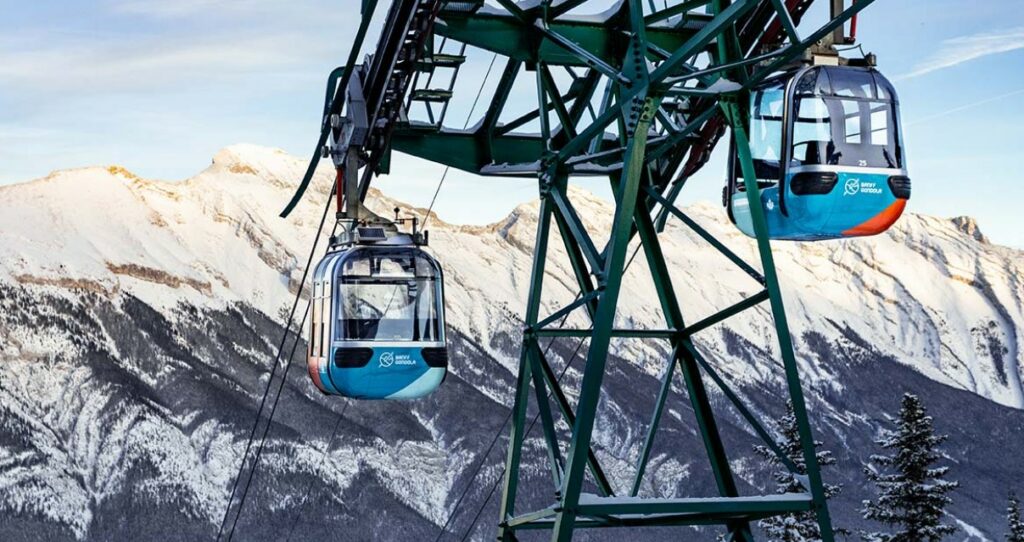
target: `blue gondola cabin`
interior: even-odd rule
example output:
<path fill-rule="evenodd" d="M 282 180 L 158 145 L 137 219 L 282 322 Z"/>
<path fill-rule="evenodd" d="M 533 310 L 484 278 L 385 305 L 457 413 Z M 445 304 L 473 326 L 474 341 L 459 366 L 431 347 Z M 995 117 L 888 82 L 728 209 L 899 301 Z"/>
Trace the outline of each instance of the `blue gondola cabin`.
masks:
<path fill-rule="evenodd" d="M 412 399 L 424 396 L 435 390 L 446 377 L 448 361 L 445 336 L 442 271 L 436 260 L 417 246 L 384 244 L 357 245 L 329 252 L 315 269 L 308 360 L 309 375 L 316 387 L 323 393 L 361 399 Z"/>
<path fill-rule="evenodd" d="M 770 238 L 805 241 L 872 235 L 885 231 L 900 217 L 910 196 L 910 187 L 899 119 L 897 96 L 891 84 L 874 68 L 845 66 L 811 66 L 775 77 L 751 92 L 749 136 L 754 169 Z M 733 143 L 730 149 L 728 177 L 724 200 L 730 218 L 741 231 L 753 238 L 754 232 L 742 169 Z"/>

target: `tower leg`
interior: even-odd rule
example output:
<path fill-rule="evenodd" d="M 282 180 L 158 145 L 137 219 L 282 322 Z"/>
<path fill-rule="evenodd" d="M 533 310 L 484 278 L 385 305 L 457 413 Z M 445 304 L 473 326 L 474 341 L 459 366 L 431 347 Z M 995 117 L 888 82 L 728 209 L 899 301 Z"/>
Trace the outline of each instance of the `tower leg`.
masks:
<path fill-rule="evenodd" d="M 526 419 L 532 370 L 530 341 L 534 341 L 535 337 L 524 337 L 521 348 L 516 389 L 514 397 L 508 452 L 505 465 L 504 481 L 500 506 L 499 529 L 499 540 L 506 541 L 514 540 L 514 535 L 511 529 L 507 529 L 506 522 L 514 513 L 522 446 L 526 430 Z M 551 223 L 551 205 L 547 196 L 542 196 L 541 201 L 531 277 L 530 293 L 527 306 L 526 321 L 527 326 L 536 324 L 539 312 L 540 298 L 542 290 L 547 248 Z"/>
<path fill-rule="evenodd" d="M 621 285 L 624 266 L 643 171 L 645 150 L 648 130 L 657 105 L 655 100 L 648 98 L 643 101 L 634 132 L 630 139 L 624 158 L 624 166 L 617 197 L 617 205 L 604 265 L 604 291 L 599 300 L 586 361 L 567 460 L 559 512 L 555 518 L 552 541 L 571 541 L 594 424 Z"/>
<path fill-rule="evenodd" d="M 834 538 L 819 465 L 817 459 L 812 431 L 810 425 L 782 296 L 769 240 L 769 234 L 760 198 L 760 190 L 757 183 L 755 170 L 749 146 L 744 111 L 733 99 L 721 101 L 722 107 L 730 123 L 743 176 L 760 258 L 786 376 L 788 389 L 796 420 L 809 483 L 809 490 L 812 496 L 823 542 L 833 542 Z"/>
<path fill-rule="evenodd" d="M 727 497 L 735 497 L 739 494 L 720 433 L 697 362 L 690 350 L 693 346 L 690 337 L 672 339 L 673 351 L 677 353 L 676 360 L 680 367 L 702 439 L 705 446 L 720 495 Z M 643 246 L 669 329 L 683 329 L 685 324 L 647 204 L 641 203 L 635 215 L 635 222 L 640 240 Z M 729 529 L 734 533 L 733 540 L 744 541 L 752 540 L 748 524 L 744 522 L 730 522 Z M 675 367 L 674 362 L 669 368 L 670 376 Z M 658 398 L 664 402 L 667 393 Z M 680 341 L 686 346 L 680 348 Z"/>

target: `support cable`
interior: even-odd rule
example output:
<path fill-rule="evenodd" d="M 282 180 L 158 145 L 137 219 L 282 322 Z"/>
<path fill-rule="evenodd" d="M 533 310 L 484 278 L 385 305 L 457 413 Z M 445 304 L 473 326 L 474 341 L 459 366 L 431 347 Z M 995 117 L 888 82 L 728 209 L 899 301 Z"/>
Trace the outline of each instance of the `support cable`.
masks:
<path fill-rule="evenodd" d="M 301 296 L 302 289 L 305 284 L 318 242 L 323 230 L 332 200 L 330 193 L 322 214 L 317 232 L 307 260 L 296 296 L 284 327 L 284 331 L 259 406 L 255 415 L 253 424 L 243 456 L 239 466 L 218 532 L 216 540 L 220 540 L 223 534 L 246 463 L 267 401 L 274 377 L 278 369 L 285 346 Z M 301 336 L 301 325 L 295 339 Z M 291 363 L 291 357 L 287 362 L 288 367 Z M 268 427 L 272 420 L 268 420 Z"/>
<path fill-rule="evenodd" d="M 497 57 L 497 53 L 494 53 L 491 60 L 484 77 L 481 86 L 478 91 L 464 123 L 463 130 L 466 130 L 479 101 L 491 73 Z M 429 205 L 422 227 L 425 228 L 430 219 L 432 210 L 445 180 L 451 167 L 446 165 Z"/>
<path fill-rule="evenodd" d="M 249 490 L 255 477 L 269 431 L 272 425 L 274 416 L 281 397 L 294 356 L 298 344 L 301 340 L 301 332 L 295 338 L 273 401 L 266 425 L 265 425 L 257 447 L 253 463 L 246 480 L 243 492 L 240 499 L 238 511 L 234 518 L 227 538 L 228 542 L 232 540 L 239 520 L 242 515 Z M 307 319 L 312 307 L 312 302 L 307 304 L 305 313 L 299 327 L 300 330 L 304 328 Z"/>
<path fill-rule="evenodd" d="M 481 470 L 487 458 L 504 431 L 513 414 L 511 409 L 475 469 L 473 474 L 458 498 L 452 510 L 434 541 L 439 542 L 458 513 L 459 506 L 468 493 Z M 460 540 L 465 541 L 472 531 L 482 512 L 492 497 L 497 487 L 504 475 L 504 466 L 484 501 L 478 509 L 468 529 Z M 556 379 L 556 384 L 560 384 L 563 377 L 577 356 L 587 337 L 581 337 L 573 353 Z M 623 275 L 630 268 L 643 243 L 637 245 L 623 270 Z M 556 339 L 552 336 L 541 357 L 546 357 Z M 536 423 L 540 415 L 538 412 L 527 429 L 526 435 L 528 435 Z M 556 329 L 562 329 L 571 313 L 567 313 L 562 319 Z M 580 298 L 582 294 L 578 293 L 576 299 Z M 548 391 L 548 399 L 552 392 Z"/>
<path fill-rule="evenodd" d="M 438 542 L 445 533 L 459 510 L 459 506 L 468 493 L 468 492 L 476 478 L 479 474 L 487 458 L 502 435 L 506 426 L 514 413 L 514 409 L 510 409 L 509 413 L 503 421 L 491 442 L 478 463 L 469 481 L 452 508 L 452 510 L 434 541 Z M 556 339 L 553 336 L 549 341 L 542 355 L 546 357 Z M 562 319 L 558 327 L 563 327 L 570 314 L 567 313 Z M 577 299 L 581 296 L 577 293 Z M 561 373 L 564 374 L 565 368 Z"/>
<path fill-rule="evenodd" d="M 287 535 L 285 542 L 289 542 L 304 513 L 312 487 L 312 481 L 306 483 L 305 491 L 299 509 L 292 522 Z M 331 434 L 325 446 L 321 451 L 320 463 L 322 463 L 326 458 L 331 448 L 348 406 L 352 403 L 345 403 L 338 415 Z"/>
<path fill-rule="evenodd" d="M 277 371 L 288 335 L 308 274 L 324 226 L 331 201 L 329 197 L 322 216 L 317 233 L 310 251 L 297 294 L 289 315 L 284 334 L 278 348 L 278 352 L 262 397 L 239 470 L 236 476 L 225 512 L 217 536 L 217 541 L 221 539 L 247 459 L 249 455 L 274 377 Z M 239 509 L 232 522 L 232 526 L 228 534 L 228 542 L 232 539 L 260 460 L 267 436 L 290 368 L 311 306 L 309 302 L 285 366 L 284 372 L 270 410 L 269 418 L 261 436 L 240 500 Z M 497 57 L 496 52 L 492 57 L 479 90 L 468 114 L 463 129 L 467 128 L 491 73 Z M 433 196 L 424 221 L 424 227 L 429 220 L 434 205 L 450 168 L 446 167 Z M 289 539 L 302 513 L 301 509 L 289 532 Z M 334 437 L 334 432 L 324 451 L 325 456 Z M 335 427 L 336 432 L 340 419 L 341 413 Z M 307 485 L 306 495 L 310 490 Z"/>
<path fill-rule="evenodd" d="M 503 467 L 501 472 L 495 481 L 482 504 L 477 510 L 471 523 L 460 539 L 460 542 L 464 542 L 468 539 L 487 504 L 493 496 L 498 486 L 503 479 L 505 470 Z M 586 339 L 586 337 L 580 339 L 572 355 L 556 379 L 556 384 L 560 384 L 563 377 L 577 357 Z M 524 438 L 529 435 L 539 418 L 540 414 L 539 411 L 534 417 L 524 434 Z M 550 397 L 551 391 L 547 396 Z"/>

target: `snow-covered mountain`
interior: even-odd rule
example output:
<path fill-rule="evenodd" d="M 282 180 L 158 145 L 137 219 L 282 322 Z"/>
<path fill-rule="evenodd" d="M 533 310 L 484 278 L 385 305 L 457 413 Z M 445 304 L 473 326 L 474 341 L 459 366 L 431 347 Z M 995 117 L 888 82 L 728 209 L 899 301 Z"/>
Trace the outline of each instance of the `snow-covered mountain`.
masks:
<path fill-rule="evenodd" d="M 250 426 L 332 177 L 321 171 L 306 202 L 287 221 L 276 217 L 306 165 L 279 150 L 238 144 L 218 152 L 209 168 L 183 183 L 145 180 L 117 166 L 73 169 L 0 191 L 0 539 L 197 539 L 215 534 Z M 817 434 L 840 460 L 825 476 L 846 486 L 832 507 L 838 525 L 861 527 L 856 508 L 869 490 L 860 472 L 876 434 L 904 390 L 919 393 L 950 440 L 946 446 L 954 477 L 962 481 L 952 512 L 967 536 L 1001 538 L 1003 501 L 1008 490 L 1024 491 L 1024 386 L 1024 356 L 1019 345 L 1024 322 L 1024 252 L 989 244 L 972 220 L 908 215 L 886 235 L 852 241 L 774 245 Z M 507 415 L 536 223 L 537 204 L 520 205 L 504 221 L 488 226 L 458 226 L 431 219 L 431 247 L 445 265 L 449 325 L 455 351 L 451 376 L 438 394 L 414 403 L 352 403 L 320 396 L 305 379 L 301 344 L 238 530 L 243 539 L 325 536 L 350 540 L 434 538 L 467 484 L 473 484 L 448 532 L 461 537 L 500 473 L 503 441 L 483 456 Z M 617 487 L 625 487 L 639 449 L 667 352 L 663 345 L 616 341 L 595 443 Z M 767 418 L 782 412 L 781 375 L 766 306 L 699 334 L 696 339 L 711 360 Z M 662 240 L 686 316 L 693 321 L 755 292 L 757 285 L 678 222 L 670 221 Z M 714 491 L 683 390 L 670 403 L 643 493 L 663 495 Z M 769 491 L 771 480 L 752 453 L 753 437 L 723 402 L 719 407 L 734 466 L 749 493 Z M 630 268 L 619 314 L 624 326 L 662 327 L 643 257 Z M 753 243 L 729 225 L 719 209 L 709 204 L 691 207 L 688 214 L 750 261 L 756 261 Z M 552 243 L 545 310 L 553 311 L 574 298 L 570 269 L 558 243 Z M 529 457 L 523 509 L 551 499 L 537 432 L 530 435 L 539 451 Z M 584 191 L 570 194 L 593 232 L 608 230 L 610 205 Z M 473 539 L 491 538 L 497 499 L 491 498 L 473 529 Z M 575 339 L 563 339 L 551 347 L 558 366 L 576 351 Z M 406 205 L 373 191 L 370 202 L 383 214 Z M 653 528 L 650 539 L 670 538 L 673 531 Z M 568 370 L 567 388 L 578 384 L 579 372 Z M 471 476 L 479 461 L 486 461 L 478 479 Z"/>

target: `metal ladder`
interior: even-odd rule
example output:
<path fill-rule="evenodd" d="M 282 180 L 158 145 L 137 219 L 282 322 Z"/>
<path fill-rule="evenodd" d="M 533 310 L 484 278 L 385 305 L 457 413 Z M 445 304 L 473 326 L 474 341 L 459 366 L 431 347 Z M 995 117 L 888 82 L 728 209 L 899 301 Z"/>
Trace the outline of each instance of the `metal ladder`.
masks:
<path fill-rule="evenodd" d="M 368 56 L 360 71 L 363 94 L 366 98 L 368 110 L 372 116 L 368 119 L 370 135 L 366 148 L 372 170 L 379 172 L 380 162 L 386 154 L 388 143 L 396 122 L 404 120 L 405 100 L 414 78 L 420 73 L 427 54 L 428 37 L 432 35 L 432 27 L 445 0 L 409 0 L 394 2 L 388 14 L 378 47 L 373 55 Z"/>
<path fill-rule="evenodd" d="M 413 82 L 413 86 L 406 105 L 406 110 L 411 112 L 414 103 L 420 103 L 424 106 L 428 119 L 428 126 L 433 129 L 440 129 L 446 116 L 459 72 L 466 60 L 465 52 L 467 47 L 465 43 L 461 43 L 457 53 L 453 54 L 443 52 L 448 42 L 446 38 L 442 38 L 438 50 L 423 58 L 418 64 L 418 71 Z M 446 86 L 440 88 L 431 86 L 439 69 L 450 70 L 448 82 Z M 422 87 L 417 86 L 421 74 L 426 74 L 426 81 Z M 441 110 L 439 114 L 435 114 L 434 106 L 440 104 Z"/>

